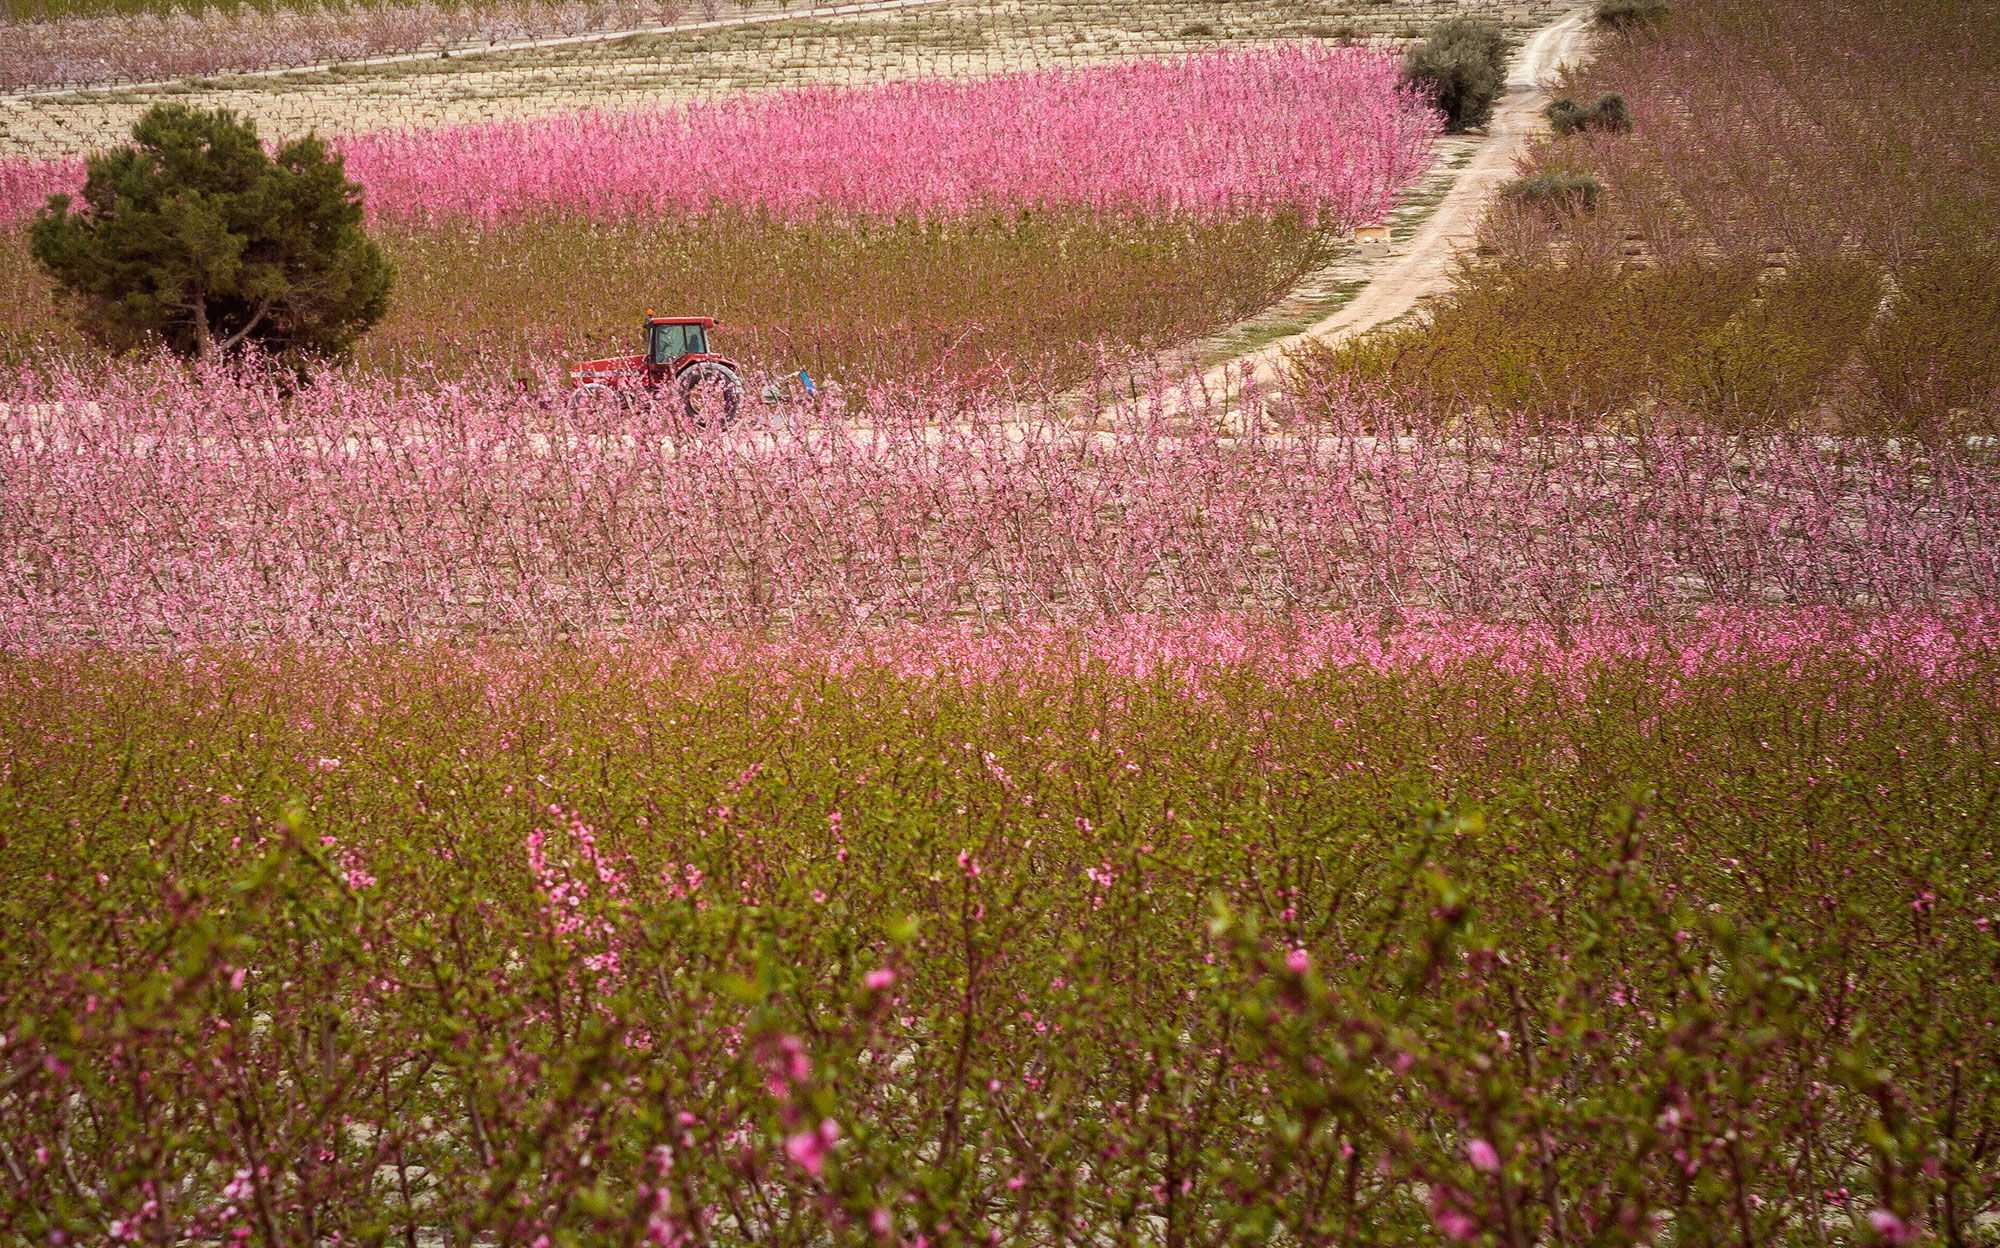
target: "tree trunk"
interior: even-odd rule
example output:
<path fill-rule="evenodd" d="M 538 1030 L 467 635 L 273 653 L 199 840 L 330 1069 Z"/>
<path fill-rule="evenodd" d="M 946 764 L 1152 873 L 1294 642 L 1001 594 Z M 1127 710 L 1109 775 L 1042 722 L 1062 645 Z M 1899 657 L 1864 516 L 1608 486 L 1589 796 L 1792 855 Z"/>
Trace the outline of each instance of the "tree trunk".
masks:
<path fill-rule="evenodd" d="M 215 348 L 208 320 L 204 293 L 198 285 L 193 293 L 191 307 L 193 314 L 196 351 L 197 358 L 205 363 L 212 360 L 215 354 Z"/>
<path fill-rule="evenodd" d="M 259 307 L 251 319 L 238 331 L 227 339 L 221 346 L 221 350 L 230 350 L 245 340 L 248 336 L 265 317 L 271 306 L 271 300 L 265 300 Z"/>

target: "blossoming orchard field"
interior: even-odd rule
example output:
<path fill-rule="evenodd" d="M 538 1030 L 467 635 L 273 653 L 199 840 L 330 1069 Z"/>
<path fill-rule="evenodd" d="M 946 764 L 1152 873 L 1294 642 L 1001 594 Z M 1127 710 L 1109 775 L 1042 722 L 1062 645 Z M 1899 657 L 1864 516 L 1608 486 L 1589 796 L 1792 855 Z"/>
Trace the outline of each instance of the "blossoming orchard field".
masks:
<path fill-rule="evenodd" d="M 1904 0 L 1534 0 L 893 0 L 630 4 L 8 0 L 0 38 L 0 811 L 0 1245 L 1314 1248 L 1337 1245 L 2000 1246 L 2000 147 L 2000 9 Z"/>

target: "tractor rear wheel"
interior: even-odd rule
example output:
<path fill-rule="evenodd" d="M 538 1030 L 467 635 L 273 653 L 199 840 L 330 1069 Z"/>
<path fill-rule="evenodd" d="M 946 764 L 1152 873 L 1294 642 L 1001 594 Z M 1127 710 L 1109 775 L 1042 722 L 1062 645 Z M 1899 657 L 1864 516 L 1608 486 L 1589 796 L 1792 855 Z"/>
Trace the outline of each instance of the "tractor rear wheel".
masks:
<path fill-rule="evenodd" d="M 744 386 L 735 371 L 713 360 L 698 362 L 685 370 L 676 380 L 687 421 L 697 429 L 726 429 L 736 418 L 741 404 Z"/>

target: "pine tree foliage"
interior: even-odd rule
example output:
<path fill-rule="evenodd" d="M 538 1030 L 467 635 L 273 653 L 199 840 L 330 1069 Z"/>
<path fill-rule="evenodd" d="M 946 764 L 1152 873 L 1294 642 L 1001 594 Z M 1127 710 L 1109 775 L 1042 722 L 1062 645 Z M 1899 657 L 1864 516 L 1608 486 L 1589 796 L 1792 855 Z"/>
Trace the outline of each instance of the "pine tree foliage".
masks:
<path fill-rule="evenodd" d="M 161 104 L 134 124 L 132 146 L 91 156 L 79 206 L 67 195 L 54 195 L 31 231 L 31 248 L 86 332 L 108 347 L 122 350 L 158 340 L 181 354 L 207 360 L 250 343 L 276 353 L 336 355 L 387 311 L 394 270 L 363 228 L 362 188 L 345 177 L 342 159 L 314 135 L 292 141 L 267 154 L 252 125 L 231 112 Z"/>

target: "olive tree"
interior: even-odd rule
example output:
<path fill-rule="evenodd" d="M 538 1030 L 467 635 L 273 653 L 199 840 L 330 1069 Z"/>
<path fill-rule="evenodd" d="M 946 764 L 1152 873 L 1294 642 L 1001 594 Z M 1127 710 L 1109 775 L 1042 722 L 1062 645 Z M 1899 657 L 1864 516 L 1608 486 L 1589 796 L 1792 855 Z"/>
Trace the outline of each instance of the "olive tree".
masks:
<path fill-rule="evenodd" d="M 1490 120 L 1495 103 L 1505 87 L 1507 46 L 1499 29 L 1487 22 L 1461 17 L 1435 27 L 1424 43 L 1405 54 L 1404 78 L 1431 97 L 1446 116 L 1447 129 L 1456 132 L 1483 126 Z"/>

